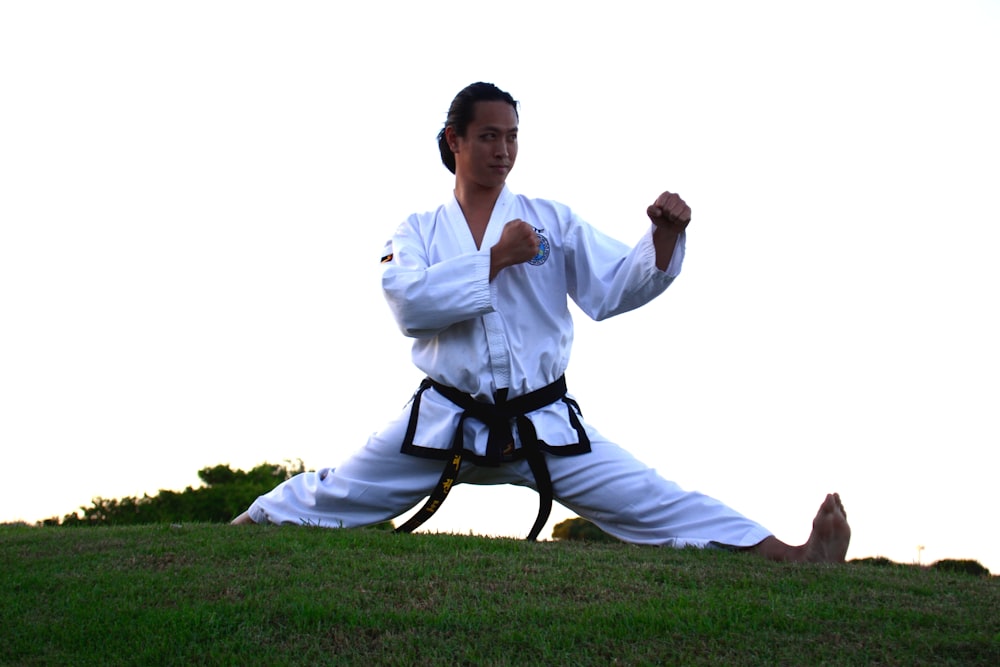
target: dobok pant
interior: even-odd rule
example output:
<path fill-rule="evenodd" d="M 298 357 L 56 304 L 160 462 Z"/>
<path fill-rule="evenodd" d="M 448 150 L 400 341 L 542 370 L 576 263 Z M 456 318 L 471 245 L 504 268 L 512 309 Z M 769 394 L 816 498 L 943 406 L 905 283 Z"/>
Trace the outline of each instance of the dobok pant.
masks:
<path fill-rule="evenodd" d="M 582 455 L 562 456 L 546 454 L 555 500 L 610 534 L 626 542 L 649 545 L 705 547 L 715 545 L 746 547 L 757 544 L 772 533 L 719 501 L 700 493 L 687 491 L 664 478 L 617 445 L 608 441 L 584 421 L 592 451 Z M 361 527 L 392 519 L 419 504 L 439 482 L 444 462 L 400 453 L 410 413 L 409 408 L 338 467 L 298 474 L 257 499 L 247 511 L 255 523 L 297 524 L 336 528 Z M 534 477 L 525 460 L 516 460 L 493 468 L 464 461 L 456 484 L 512 484 L 534 488 Z M 440 511 L 448 511 L 450 506 L 446 500 Z M 533 517 L 525 516 L 527 527 Z"/>

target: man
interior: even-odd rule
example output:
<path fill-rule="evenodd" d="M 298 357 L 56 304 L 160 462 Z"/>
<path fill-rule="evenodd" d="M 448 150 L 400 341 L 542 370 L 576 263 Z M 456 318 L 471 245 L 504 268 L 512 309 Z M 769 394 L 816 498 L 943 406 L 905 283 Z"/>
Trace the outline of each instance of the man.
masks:
<path fill-rule="evenodd" d="M 455 175 L 454 197 L 435 211 L 412 216 L 399 227 L 383 254 L 383 291 L 402 332 L 413 339 L 413 362 L 427 375 L 407 409 L 339 467 L 298 475 L 255 501 L 234 523 L 295 523 L 335 527 L 369 525 L 399 516 L 430 493 L 432 498 L 404 529 L 431 516 L 454 483 L 515 484 L 533 487 L 542 495 L 542 509 L 530 536 L 533 540 L 545 519 L 550 496 L 618 538 L 633 543 L 746 550 L 774 560 L 844 562 L 851 532 L 839 496 L 830 493 L 820 506 L 808 542 L 797 547 L 783 543 L 758 524 L 710 497 L 683 490 L 606 439 L 584 420 L 578 404 L 566 393 L 565 378 L 573 332 L 567 297 L 597 321 L 642 306 L 663 292 L 680 272 L 691 210 L 679 195 L 665 191 L 646 210 L 651 225 L 632 249 L 594 229 L 562 204 L 512 194 L 505 183 L 517 157 L 518 112 L 512 96 L 490 84 L 476 82 L 456 95 L 438 140 L 443 162 Z"/>

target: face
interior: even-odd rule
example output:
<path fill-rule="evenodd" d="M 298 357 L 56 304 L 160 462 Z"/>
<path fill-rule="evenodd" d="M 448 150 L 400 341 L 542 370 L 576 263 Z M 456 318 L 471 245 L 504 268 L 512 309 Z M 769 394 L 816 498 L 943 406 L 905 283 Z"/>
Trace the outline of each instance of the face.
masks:
<path fill-rule="evenodd" d="M 504 101 L 480 101 L 475 104 L 474 120 L 469 124 L 463 137 L 458 136 L 450 126 L 446 131 L 446 136 L 456 159 L 456 178 L 484 188 L 497 188 L 502 186 L 515 161 L 518 147 L 517 140 L 518 120 L 515 108 Z"/>

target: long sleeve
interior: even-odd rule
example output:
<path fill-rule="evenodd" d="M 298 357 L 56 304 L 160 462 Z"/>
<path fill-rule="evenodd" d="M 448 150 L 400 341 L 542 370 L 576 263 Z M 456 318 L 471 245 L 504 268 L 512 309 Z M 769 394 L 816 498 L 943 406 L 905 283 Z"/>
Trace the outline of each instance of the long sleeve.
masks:
<path fill-rule="evenodd" d="M 679 273 L 684 256 L 685 236 L 681 234 L 666 272 L 655 267 L 655 251 L 652 240 L 652 227 L 648 230 L 631 249 L 571 215 L 564 240 L 567 269 L 567 289 L 570 296 L 583 312 L 595 320 L 601 320 L 630 311 L 645 304 L 666 290 Z"/>
<path fill-rule="evenodd" d="M 412 228 L 412 221 L 408 221 L 398 231 L 392 242 L 392 262 L 384 269 L 382 283 L 385 296 L 397 323 L 404 335 L 417 338 L 434 336 L 454 324 L 481 316 L 493 310 L 489 284 L 490 252 L 466 253 L 434 263 L 428 258 Z"/>

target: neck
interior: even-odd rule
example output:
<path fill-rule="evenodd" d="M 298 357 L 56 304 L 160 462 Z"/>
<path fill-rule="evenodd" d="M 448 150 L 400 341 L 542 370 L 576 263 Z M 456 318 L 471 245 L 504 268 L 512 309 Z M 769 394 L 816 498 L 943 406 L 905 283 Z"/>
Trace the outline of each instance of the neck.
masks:
<path fill-rule="evenodd" d="M 467 213 L 471 211 L 491 211 L 503 189 L 503 185 L 487 188 L 464 182 L 460 179 L 456 179 L 455 190 L 455 196 L 463 210 Z"/>
<path fill-rule="evenodd" d="M 485 188 L 465 183 L 460 179 L 456 179 L 455 195 L 462 211 L 477 249 L 481 247 L 494 207 L 503 187 Z"/>

